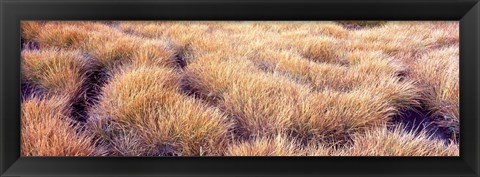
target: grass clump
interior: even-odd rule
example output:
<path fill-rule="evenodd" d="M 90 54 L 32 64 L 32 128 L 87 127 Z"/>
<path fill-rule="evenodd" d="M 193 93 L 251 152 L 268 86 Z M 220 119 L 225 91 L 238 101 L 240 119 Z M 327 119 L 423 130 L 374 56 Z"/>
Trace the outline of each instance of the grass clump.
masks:
<path fill-rule="evenodd" d="M 69 101 L 62 97 L 55 97 L 47 99 L 31 98 L 22 103 L 21 116 L 21 155 L 26 156 L 84 156 L 103 155 L 93 145 L 93 137 L 77 132 L 79 127 L 73 126 L 73 123 L 70 118 L 66 116 L 64 107 Z"/>
<path fill-rule="evenodd" d="M 298 39 L 293 42 L 293 45 L 298 49 L 300 53 L 304 55 L 305 57 L 317 62 L 335 63 L 342 64 L 346 64 L 343 58 L 343 52 L 341 49 L 343 45 L 338 39 L 331 37 L 312 37 L 310 38 L 304 38 Z"/>
<path fill-rule="evenodd" d="M 62 94 L 71 97 L 79 91 L 83 83 L 88 62 L 78 51 L 68 51 L 57 49 L 48 49 L 46 50 L 23 50 L 21 54 L 22 60 L 22 79 L 33 83 L 44 89 L 50 95 Z"/>
<path fill-rule="evenodd" d="M 247 60 L 240 61 L 216 59 L 211 59 L 205 56 L 187 67 L 186 74 L 189 85 L 205 98 L 219 107 L 235 119 L 238 132 L 244 136 L 272 135 L 284 132 L 291 128 L 291 119 L 298 116 L 296 110 L 298 102 L 309 92 L 302 86 L 291 82 L 285 78 L 277 77 L 272 75 L 264 74 L 259 71 L 249 67 L 255 65 Z M 212 62 L 216 62 L 216 64 L 209 64 Z M 238 72 L 251 70 L 249 72 Z M 229 68 L 238 68 L 233 70 Z"/>
<path fill-rule="evenodd" d="M 218 155 L 222 153 L 227 142 L 231 125 L 225 116 L 216 109 L 206 106 L 195 100 L 178 93 L 179 82 L 176 75 L 171 69 L 156 67 L 143 66 L 121 70 L 103 89 L 104 94 L 99 104 L 92 112 L 91 128 L 95 135 L 101 138 L 104 144 L 111 147 L 113 155 L 143 155 L 182 155 L 187 156 L 210 155 Z"/>
<path fill-rule="evenodd" d="M 81 42 L 85 40 L 89 37 L 87 32 L 82 30 L 75 26 L 69 25 L 46 24 L 39 33 L 36 39 L 40 44 L 41 48 L 48 48 L 53 47 L 66 49 L 73 48 L 78 48 L 83 43 Z"/>
<path fill-rule="evenodd" d="M 301 113 L 296 124 L 296 130 L 298 134 L 307 139 L 322 140 L 331 138 L 342 139 L 349 134 L 362 129 L 368 129 L 377 126 L 382 123 L 386 123 L 395 112 L 395 107 L 389 104 L 385 101 L 368 93 L 356 91 L 345 93 L 330 91 L 325 91 L 310 96 L 304 103 L 301 108 Z"/>
<path fill-rule="evenodd" d="M 448 119 L 454 119 L 458 121 L 460 119 L 459 114 L 459 50 L 458 46 L 452 46 L 454 47 L 443 48 L 429 52 L 417 61 L 413 66 L 412 72 L 415 77 L 418 77 L 421 83 L 425 88 L 424 96 L 430 110 L 441 115 Z"/>
<path fill-rule="evenodd" d="M 445 143 L 445 141 L 434 139 L 424 131 L 417 133 L 410 131 L 405 131 L 402 126 L 397 126 L 389 130 L 385 127 L 368 131 L 363 134 L 358 134 L 353 137 L 353 145 L 338 154 L 342 156 L 459 156 L 459 146 L 453 143 Z"/>

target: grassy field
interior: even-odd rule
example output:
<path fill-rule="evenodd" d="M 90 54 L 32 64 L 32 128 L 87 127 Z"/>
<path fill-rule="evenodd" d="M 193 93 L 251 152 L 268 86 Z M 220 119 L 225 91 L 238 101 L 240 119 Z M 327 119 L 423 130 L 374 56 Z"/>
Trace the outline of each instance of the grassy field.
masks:
<path fill-rule="evenodd" d="M 459 22 L 358 22 L 352 21 L 330 22 L 178 22 L 171 21 L 146 22 L 117 22 L 23 21 L 21 25 L 22 33 L 22 113 L 21 154 L 25 156 L 459 156 Z"/>

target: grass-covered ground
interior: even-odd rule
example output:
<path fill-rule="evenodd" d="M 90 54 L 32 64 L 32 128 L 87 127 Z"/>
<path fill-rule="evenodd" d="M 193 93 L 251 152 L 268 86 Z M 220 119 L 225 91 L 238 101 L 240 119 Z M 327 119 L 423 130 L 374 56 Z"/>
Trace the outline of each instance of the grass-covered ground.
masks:
<path fill-rule="evenodd" d="M 29 156 L 288 156 L 454 156 L 459 155 L 459 22 L 174 22 L 30 22 L 22 22 L 22 142 L 22 155 Z"/>

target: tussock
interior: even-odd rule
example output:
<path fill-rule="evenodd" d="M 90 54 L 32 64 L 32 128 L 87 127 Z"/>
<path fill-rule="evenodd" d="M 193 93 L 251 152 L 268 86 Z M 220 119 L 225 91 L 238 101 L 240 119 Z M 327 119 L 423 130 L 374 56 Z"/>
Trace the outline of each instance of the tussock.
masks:
<path fill-rule="evenodd" d="M 300 38 L 292 43 L 299 51 L 303 55 L 307 58 L 317 62 L 336 63 L 342 64 L 345 63 L 343 56 L 344 53 L 342 49 L 343 44 L 337 39 L 332 37 L 318 37 L 314 38 Z M 335 49 L 336 50 L 332 50 L 332 48 Z"/>
<path fill-rule="evenodd" d="M 68 102 L 65 98 L 59 97 L 53 97 L 55 98 L 46 99 L 32 98 L 27 100 L 22 103 L 21 116 L 21 155 L 26 156 L 85 156 L 102 155 L 100 151 L 93 146 L 93 140 L 90 136 L 77 132 L 80 127 L 73 126 L 71 119 L 66 116 L 64 108 Z"/>
<path fill-rule="evenodd" d="M 220 108 L 235 118 L 237 127 L 243 136 L 250 136 L 276 134 L 287 131 L 292 125 L 291 119 L 297 116 L 296 109 L 298 102 L 309 92 L 302 85 L 296 84 L 284 78 L 263 73 L 253 67 L 253 63 L 247 60 L 237 61 L 218 59 L 209 59 L 215 55 L 210 57 L 201 58 L 194 63 L 188 66 L 186 73 L 189 85 L 209 100 L 216 102 Z M 208 62 L 218 62 L 215 64 L 205 64 Z M 237 68 L 232 70 L 228 68 Z M 246 71 L 241 73 L 237 71 Z"/>
<path fill-rule="evenodd" d="M 387 128 L 381 128 L 372 130 L 365 133 L 354 136 L 353 140 L 354 142 L 352 146 L 341 152 L 339 152 L 341 156 L 459 156 L 459 146 L 453 143 L 447 143 L 441 140 L 433 139 L 423 131 L 419 133 L 404 131 L 402 126 L 398 126 L 389 131 Z"/>
<path fill-rule="evenodd" d="M 448 119 L 452 119 L 460 120 L 459 113 L 459 49 L 457 45 L 452 47 L 444 48 L 433 50 L 422 57 L 416 62 L 414 63 L 412 71 L 414 76 L 419 78 L 425 88 L 424 96 L 430 110 L 444 116 Z"/>
<path fill-rule="evenodd" d="M 88 61 L 82 57 L 81 53 L 77 51 L 68 51 L 57 49 L 50 49 L 46 50 L 23 50 L 21 55 L 22 59 L 22 79 L 31 82 L 47 91 L 49 95 L 58 95 L 56 94 L 65 95 L 71 97 L 79 91 L 84 80 L 86 70 L 88 63 Z"/>
<path fill-rule="evenodd" d="M 102 97 L 99 104 L 92 112 L 91 128 L 95 135 L 99 137 L 105 145 L 112 146 L 113 155 L 159 155 L 166 154 L 191 156 L 196 155 L 218 155 L 222 153 L 227 142 L 228 133 L 231 125 L 223 114 L 216 109 L 208 107 L 193 99 L 177 93 L 179 84 L 174 72 L 170 69 L 155 67 L 142 66 L 137 68 L 121 70 L 104 88 Z"/>

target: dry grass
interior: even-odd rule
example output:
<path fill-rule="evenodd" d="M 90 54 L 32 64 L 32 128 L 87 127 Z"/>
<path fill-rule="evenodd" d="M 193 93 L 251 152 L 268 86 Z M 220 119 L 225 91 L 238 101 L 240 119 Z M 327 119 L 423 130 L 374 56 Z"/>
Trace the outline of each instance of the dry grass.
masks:
<path fill-rule="evenodd" d="M 21 54 L 22 60 L 22 79 L 27 82 L 29 82 L 37 86 L 49 95 L 63 95 L 67 97 L 72 97 L 80 91 L 85 78 L 85 73 L 89 62 L 77 51 L 68 51 L 56 49 L 48 49 L 46 50 L 23 50 Z"/>
<path fill-rule="evenodd" d="M 82 133 L 77 133 L 79 127 L 73 126 L 73 122 L 69 117 L 65 116 L 64 106 L 68 103 L 66 99 L 61 97 L 54 97 L 56 98 L 46 99 L 32 98 L 27 100 L 22 103 L 21 118 L 21 154 L 24 156 L 85 156 L 102 155 L 93 145 L 93 138 Z"/>
<path fill-rule="evenodd" d="M 32 39 L 39 42 L 40 47 L 45 48 L 81 49 L 90 55 L 95 62 L 101 66 L 106 67 L 109 71 L 113 71 L 120 65 L 133 62 L 141 62 L 144 64 L 153 64 L 161 66 L 170 66 L 174 65 L 171 59 L 175 53 L 173 50 L 166 47 L 163 41 L 153 40 L 147 40 L 133 36 L 125 35 L 121 32 L 101 23 L 85 22 L 55 22 L 41 26 L 37 36 Z M 140 49 L 143 51 L 148 51 L 148 53 L 137 54 Z"/>
<path fill-rule="evenodd" d="M 311 144 L 303 147 L 296 139 L 289 139 L 284 135 L 279 135 L 271 137 L 256 138 L 247 142 L 242 142 L 230 145 L 225 155 L 230 156 L 319 156 L 459 156 L 459 146 L 451 142 L 447 144 L 446 142 L 428 136 L 428 132 L 422 131 L 416 133 L 412 131 L 406 131 L 404 126 L 400 125 L 388 129 L 384 126 L 380 128 L 371 129 L 363 133 L 355 134 L 351 144 L 342 148 L 337 148 L 333 146 L 327 146 L 320 144 Z"/>
<path fill-rule="evenodd" d="M 359 133 L 354 135 L 351 143 L 343 148 L 338 148 L 321 145 L 311 145 L 304 149 L 304 153 L 313 156 L 459 156 L 459 146 L 453 142 L 445 143 L 447 142 L 431 137 L 426 131 L 414 132 L 411 130 L 405 130 L 404 125 L 398 125 L 390 128 L 382 127 L 369 130 L 363 133 Z"/>
<path fill-rule="evenodd" d="M 179 85 L 177 76 L 171 69 L 156 67 L 140 66 L 119 71 L 103 89 L 103 95 L 99 104 L 92 110 L 91 125 L 93 133 L 112 149 L 114 155 L 127 155 L 131 156 L 146 155 L 183 155 L 187 156 L 210 155 L 218 155 L 222 153 L 227 142 L 228 131 L 231 125 L 223 114 L 214 108 L 210 108 L 189 97 L 182 95 L 177 92 Z"/>
<path fill-rule="evenodd" d="M 40 32 L 43 26 L 41 22 L 33 21 L 26 21 L 21 23 L 21 27 L 22 33 L 21 32 L 22 39 L 29 42 L 33 41 Z"/>
<path fill-rule="evenodd" d="M 54 99 L 58 97 L 69 101 L 63 105 L 62 110 L 83 112 L 86 116 L 86 130 L 81 132 L 82 136 L 95 137 L 90 142 L 98 152 L 107 151 L 104 155 L 125 156 L 215 156 L 220 155 L 265 156 L 313 155 L 322 156 L 361 156 L 366 155 L 417 156 L 458 155 L 458 143 L 444 143 L 456 139 L 440 140 L 429 137 L 427 132 L 415 134 L 401 128 L 387 130 L 387 126 L 409 109 L 425 108 L 439 126 L 455 127 L 458 134 L 459 110 L 458 22 L 202 22 L 178 22 L 156 21 L 132 22 L 30 22 L 22 22 L 22 38 L 25 43 L 33 43 L 35 47 L 24 48 L 22 52 L 22 80 L 40 88 L 32 94 L 35 99 Z M 81 97 L 95 97 L 84 99 L 93 101 L 80 110 L 71 103 Z M 94 75 L 85 74 L 95 68 L 105 73 Z M 30 103 L 27 98 L 22 105 Z M 97 80 L 102 83 L 88 83 Z M 93 94 L 84 90 L 94 90 Z M 102 87 L 97 90 L 90 87 Z"/>
<path fill-rule="evenodd" d="M 290 140 L 281 135 L 278 135 L 272 138 L 259 138 L 252 140 L 249 142 L 242 142 L 237 144 L 233 144 L 230 146 L 225 154 L 227 156 L 298 156 L 303 155 L 302 149 L 298 149 L 299 145 L 297 142 Z"/>
<path fill-rule="evenodd" d="M 218 57 L 214 55 L 202 57 L 187 67 L 186 74 L 187 82 L 196 92 L 207 100 L 215 104 L 235 119 L 238 131 L 243 136 L 271 135 L 285 132 L 292 128 L 292 120 L 298 116 L 297 104 L 308 94 L 308 90 L 304 86 L 295 83 L 285 78 L 267 74 L 253 68 L 253 63 L 246 60 L 233 61 L 214 57 Z"/>
<path fill-rule="evenodd" d="M 363 134 L 357 134 L 353 139 L 354 145 L 338 153 L 338 155 L 345 156 L 459 156 L 459 146 L 451 142 L 446 145 L 446 142 L 432 138 L 425 132 L 415 133 L 411 131 L 404 131 L 402 125 L 389 130 L 386 128 L 381 128 L 369 131 Z"/>
<path fill-rule="evenodd" d="M 459 59 L 458 61 L 459 54 L 459 50 L 458 46 L 452 46 L 452 47 L 437 49 L 430 51 L 421 57 L 418 61 L 414 63 L 412 71 L 417 78 L 422 82 L 425 92 L 424 92 L 427 103 L 431 110 L 437 114 L 444 115 L 446 119 L 456 119 L 457 121 L 460 119 L 459 114 Z"/>

